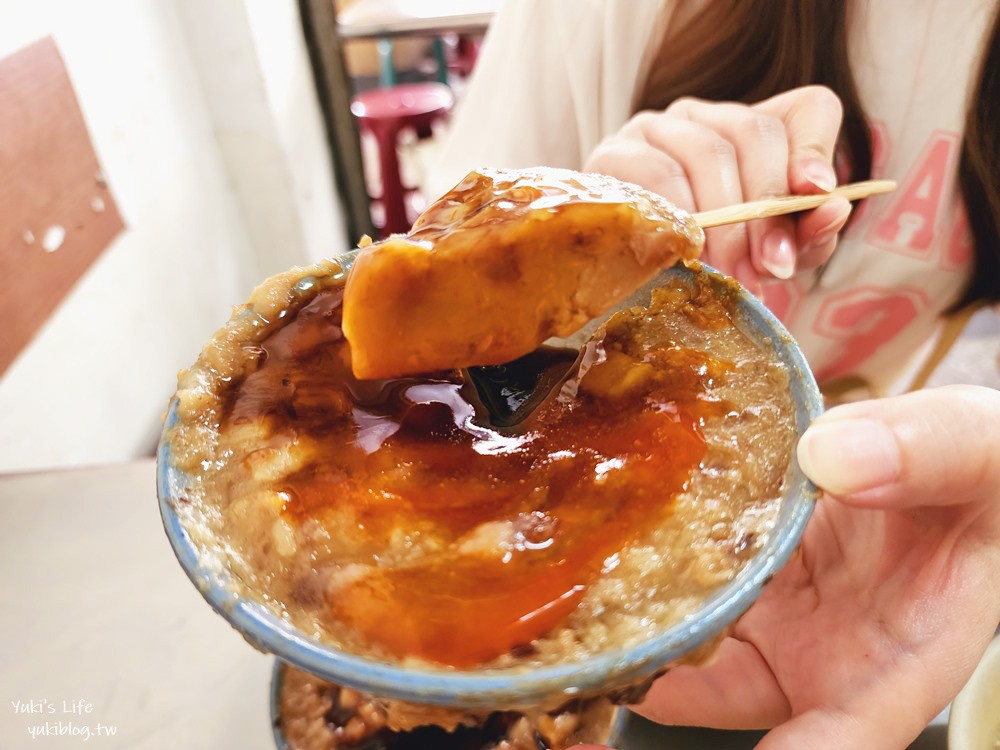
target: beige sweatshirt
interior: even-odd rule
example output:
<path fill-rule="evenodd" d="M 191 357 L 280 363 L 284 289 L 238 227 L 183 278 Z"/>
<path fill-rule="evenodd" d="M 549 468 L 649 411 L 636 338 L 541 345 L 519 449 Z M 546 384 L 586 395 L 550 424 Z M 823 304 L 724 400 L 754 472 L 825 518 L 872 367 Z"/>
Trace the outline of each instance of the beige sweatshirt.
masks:
<path fill-rule="evenodd" d="M 899 180 L 897 192 L 865 202 L 822 275 L 803 271 L 787 282 L 770 282 L 765 300 L 796 336 L 821 382 L 859 376 L 879 395 L 905 389 L 939 332 L 942 311 L 957 297 L 968 272 L 971 248 L 955 176 L 969 90 L 975 83 L 980 52 L 991 18 L 994 0 L 858 0 L 851 40 L 851 57 L 863 104 L 874 128 L 875 176 Z M 675 10 L 673 0 L 506 0 L 490 31 L 473 78 L 429 186 L 432 195 L 444 191 L 474 167 L 482 165 L 517 167 L 540 165 L 580 168 L 598 141 L 616 131 L 632 114 L 632 102 Z"/>

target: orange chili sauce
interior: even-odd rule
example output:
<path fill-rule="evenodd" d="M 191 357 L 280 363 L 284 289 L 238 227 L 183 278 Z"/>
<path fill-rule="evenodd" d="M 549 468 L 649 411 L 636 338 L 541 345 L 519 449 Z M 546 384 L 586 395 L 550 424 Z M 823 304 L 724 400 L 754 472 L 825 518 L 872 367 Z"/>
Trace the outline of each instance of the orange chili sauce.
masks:
<path fill-rule="evenodd" d="M 374 550 L 385 547 L 394 528 L 428 524 L 447 544 L 409 567 L 372 567 L 370 573 L 332 594 L 329 615 L 396 657 L 417 657 L 458 668 L 482 664 L 544 635 L 576 609 L 588 586 L 615 564 L 616 553 L 663 521 L 707 451 L 699 427 L 705 417 L 727 411 L 727 404 L 705 397 L 708 386 L 724 374 L 725 366 L 704 354 L 679 347 L 658 348 L 639 359 L 625 353 L 612 324 L 602 340 L 590 343 L 580 354 L 541 351 L 507 367 L 436 373 L 421 377 L 359 381 L 351 374 L 349 345 L 340 330 L 341 290 L 323 291 L 263 343 L 259 368 L 233 389 L 226 412 L 229 423 L 266 418 L 275 432 L 303 433 L 318 442 L 319 450 L 312 463 L 275 485 L 289 497 L 283 514 L 295 524 L 316 517 L 337 504 L 350 504 L 359 520 L 356 528 L 339 533 L 362 534 Z M 508 533 L 494 554 L 469 554 L 453 543 L 486 522 L 508 523 Z M 506 398 L 513 405 L 506 414 L 494 407 Z"/>

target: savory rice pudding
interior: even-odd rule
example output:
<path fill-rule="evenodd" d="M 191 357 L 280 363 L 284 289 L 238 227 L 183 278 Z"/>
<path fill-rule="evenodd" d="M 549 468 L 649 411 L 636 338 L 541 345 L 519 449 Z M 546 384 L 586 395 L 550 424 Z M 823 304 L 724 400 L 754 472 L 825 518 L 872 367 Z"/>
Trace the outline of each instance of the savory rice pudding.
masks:
<path fill-rule="evenodd" d="M 379 380 L 358 380 L 351 370 L 351 349 L 340 324 L 346 268 L 331 260 L 275 277 L 258 288 L 179 379 L 177 420 L 167 433 L 173 463 L 191 477 L 190 488 L 173 503 L 205 562 L 229 573 L 238 593 L 262 602 L 307 634 L 335 648 L 381 660 L 423 667 L 517 669 L 577 661 L 642 642 L 689 614 L 721 585 L 734 578 L 761 546 L 775 521 L 795 438 L 788 374 L 771 349 L 759 346 L 740 330 L 733 289 L 716 277 L 700 273 L 692 285 L 676 280 L 654 293 L 649 305 L 616 312 L 578 352 L 543 348 L 510 364 Z"/>

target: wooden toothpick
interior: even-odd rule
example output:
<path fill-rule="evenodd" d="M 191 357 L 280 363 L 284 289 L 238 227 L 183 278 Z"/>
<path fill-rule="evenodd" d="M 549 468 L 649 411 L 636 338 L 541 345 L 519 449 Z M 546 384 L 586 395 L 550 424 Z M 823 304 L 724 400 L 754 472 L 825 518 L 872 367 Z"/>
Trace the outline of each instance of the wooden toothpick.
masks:
<path fill-rule="evenodd" d="M 839 195 L 850 201 L 854 201 L 874 195 L 890 192 L 896 188 L 896 182 L 891 180 L 870 180 L 838 186 L 832 192 L 812 195 L 790 196 L 754 201 L 693 214 L 694 220 L 703 228 L 707 228 L 803 211 L 818 207 L 834 195 Z"/>

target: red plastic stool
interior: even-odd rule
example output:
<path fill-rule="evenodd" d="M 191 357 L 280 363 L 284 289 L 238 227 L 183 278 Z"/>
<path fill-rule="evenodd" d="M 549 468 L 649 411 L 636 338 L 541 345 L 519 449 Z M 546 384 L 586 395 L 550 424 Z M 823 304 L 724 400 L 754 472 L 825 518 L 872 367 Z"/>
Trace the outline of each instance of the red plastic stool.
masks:
<path fill-rule="evenodd" d="M 430 137 L 433 122 L 447 118 L 454 103 L 454 97 L 449 87 L 438 83 L 413 83 L 378 89 L 363 93 L 354 98 L 351 108 L 361 128 L 372 134 L 377 141 L 382 189 L 381 201 L 385 217 L 384 226 L 380 227 L 384 235 L 406 232 L 411 225 L 406 208 L 406 197 L 416 189 L 403 186 L 398 154 L 398 138 L 400 131 L 412 127 L 420 138 Z"/>
<path fill-rule="evenodd" d="M 455 45 L 453 57 L 449 64 L 449 68 L 455 71 L 461 78 L 468 78 L 472 73 L 478 58 L 482 43 L 482 37 L 476 37 L 465 35 L 458 35 Z"/>

